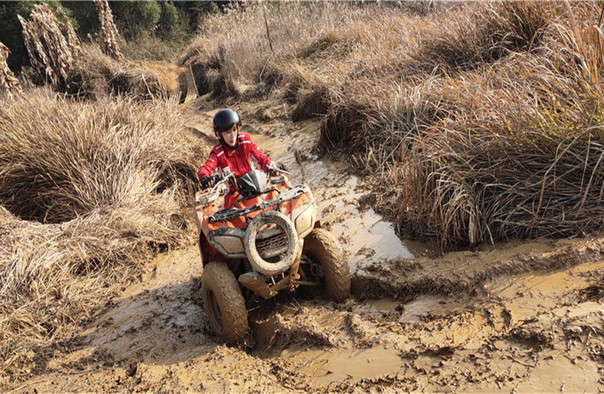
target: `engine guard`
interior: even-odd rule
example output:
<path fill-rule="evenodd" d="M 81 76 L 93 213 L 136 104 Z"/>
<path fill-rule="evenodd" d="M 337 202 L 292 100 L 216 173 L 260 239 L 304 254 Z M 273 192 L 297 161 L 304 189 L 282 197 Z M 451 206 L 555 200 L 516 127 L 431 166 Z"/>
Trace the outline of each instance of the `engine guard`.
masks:
<path fill-rule="evenodd" d="M 299 269 L 300 261 L 302 253 L 302 247 L 300 247 L 295 261 L 289 269 L 289 272 L 270 277 L 265 276 L 255 271 L 245 273 L 239 276 L 238 282 L 258 296 L 265 299 L 269 299 L 277 295 L 279 291 L 289 287 L 294 290 L 297 285 L 296 281 L 300 278 Z"/>

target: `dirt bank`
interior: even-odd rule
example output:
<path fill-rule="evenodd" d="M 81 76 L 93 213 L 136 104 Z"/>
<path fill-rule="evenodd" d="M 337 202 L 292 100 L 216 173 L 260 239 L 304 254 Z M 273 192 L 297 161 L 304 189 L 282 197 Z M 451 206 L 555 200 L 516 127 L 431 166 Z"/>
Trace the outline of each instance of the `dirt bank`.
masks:
<path fill-rule="evenodd" d="M 473 252 L 458 252 L 435 258 L 431 246 L 398 240 L 391 225 L 358 201 L 364 194 L 361 181 L 345 172 L 343 166 L 318 157 L 313 149 L 317 124 L 313 120 L 291 125 L 275 108 L 260 123 L 247 125 L 271 157 L 285 162 L 296 174 L 295 179 L 310 184 L 317 197 L 323 222 L 345 246 L 353 275 L 353 297 L 339 306 L 320 297 L 310 298 L 297 294 L 266 301 L 250 312 L 252 332 L 246 347 L 239 348 L 225 347 L 212 334 L 198 297 L 201 268 L 197 246 L 166 253 L 147 266 L 143 276 L 92 318 L 90 324 L 75 339 L 49 347 L 39 358 L 31 379 L 3 389 L 21 391 L 262 391 L 356 391 L 381 389 L 443 391 L 545 391 L 596 392 L 604 389 L 604 239 L 541 241 L 501 245 Z M 195 135 L 208 139 L 207 121 L 213 112 L 193 122 Z M 269 111 L 261 103 L 245 108 L 246 113 Z"/>

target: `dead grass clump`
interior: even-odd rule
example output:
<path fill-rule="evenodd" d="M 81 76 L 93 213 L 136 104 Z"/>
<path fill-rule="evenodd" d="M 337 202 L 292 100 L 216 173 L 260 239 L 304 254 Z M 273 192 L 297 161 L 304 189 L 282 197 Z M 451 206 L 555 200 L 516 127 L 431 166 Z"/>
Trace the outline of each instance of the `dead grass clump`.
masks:
<path fill-rule="evenodd" d="M 6 62 L 8 55 L 10 51 L 5 45 L 0 42 L 0 96 L 6 95 L 11 99 L 13 92 L 18 92 L 18 93 L 22 91 L 20 84 L 18 80 L 8 66 Z"/>
<path fill-rule="evenodd" d="M 158 174 L 167 168 L 186 163 L 186 159 L 174 149 L 178 131 L 183 129 L 176 106 L 157 103 L 149 107 L 123 99 L 82 104 L 51 98 L 38 94 L 33 97 L 23 98 L 0 110 L 0 120 L 2 128 L 0 155 L 0 200 L 5 207 L 21 218 L 48 223 L 65 222 L 93 211 L 100 206 L 110 206 L 133 195 L 153 192 L 164 179 L 159 179 Z M 172 175 L 172 184 L 181 182 Z"/>
<path fill-rule="evenodd" d="M 68 76 L 75 59 L 80 52 L 79 41 L 68 18 L 62 11 L 58 12 L 63 15 L 63 21 L 58 20 L 46 4 L 39 4 L 31 13 L 30 19 L 27 23 L 21 16 L 17 16 L 23 28 L 24 38 L 32 66 L 37 73 L 40 84 L 48 80 L 55 88 L 65 89 L 68 83 Z"/>
<path fill-rule="evenodd" d="M 1 380 L 16 379 L 32 368 L 32 353 L 49 346 L 50 341 L 68 336 L 137 271 L 143 262 L 159 249 L 190 243 L 194 231 L 188 231 L 190 211 L 188 197 L 195 184 L 194 154 L 175 102 L 137 103 L 127 99 L 105 99 L 92 103 L 75 102 L 39 91 L 14 98 L 9 104 L 0 106 L 0 202 L 0 306 L 0 354 L 5 355 L 0 371 Z"/>
<path fill-rule="evenodd" d="M 312 61 L 327 60 L 333 61 L 338 58 L 343 58 L 352 51 L 354 44 L 354 40 L 349 37 L 342 36 L 341 31 L 330 28 L 326 28 L 321 31 L 318 38 L 314 40 L 296 56 L 303 59 L 307 59 Z"/>
<path fill-rule="evenodd" d="M 604 155 L 603 133 L 600 126 L 595 123 L 544 129 L 532 124 L 533 119 L 527 119 L 520 130 L 510 131 L 499 125 L 479 132 L 471 120 L 434 129 L 431 137 L 418 139 L 404 169 L 403 195 L 406 203 L 401 206 L 399 213 L 402 228 L 414 233 L 428 229 L 445 245 L 470 245 L 504 239 L 542 236 L 561 237 L 587 234 L 604 229 L 602 197 L 604 171 L 601 167 L 601 159 Z"/>
<path fill-rule="evenodd" d="M 554 21 L 560 7 L 559 2 L 541 2 L 504 1 L 492 3 L 472 3 L 442 19 L 430 36 L 426 37 L 414 53 L 410 53 L 410 59 L 404 59 L 399 68 L 412 68 L 419 74 L 426 73 L 439 73 L 449 74 L 454 71 L 469 70 L 492 63 L 513 52 L 529 51 L 539 47 L 547 25 Z"/>
<path fill-rule="evenodd" d="M 329 95 L 330 93 L 328 88 L 324 86 L 315 86 L 312 91 L 304 95 L 298 100 L 296 105 L 292 111 L 291 119 L 295 122 L 311 118 L 316 116 L 328 114 L 330 99 Z"/>
<path fill-rule="evenodd" d="M 69 88 L 67 92 L 74 95 L 97 98 L 107 95 L 121 95 L 140 100 L 148 100 L 158 98 L 166 98 L 170 95 L 161 76 L 151 65 L 127 61 L 122 63 L 103 53 L 101 48 L 96 44 L 84 44 L 83 48 L 87 56 L 76 59 L 69 77 Z"/>
<path fill-rule="evenodd" d="M 359 171 L 383 175 L 390 165 L 400 157 L 400 153 L 425 126 L 420 120 L 424 118 L 432 119 L 438 116 L 430 105 L 428 93 L 432 88 L 434 83 L 430 78 L 415 86 L 406 85 L 390 78 L 378 85 L 371 79 L 360 80 L 333 93 L 328 114 L 322 119 L 319 147 L 323 153 L 339 153 L 350 159 Z"/>
<path fill-rule="evenodd" d="M 319 145 L 323 153 L 341 148 L 346 145 L 350 146 L 349 151 L 355 151 L 362 155 L 367 152 L 365 148 L 370 148 L 365 143 L 365 138 L 371 138 L 373 129 L 370 125 L 375 124 L 379 115 L 374 108 L 358 103 L 349 103 L 345 108 L 338 108 L 332 111 L 325 117 L 321 123 L 321 133 L 319 141 Z M 361 148 L 360 151 L 355 148 Z"/>
<path fill-rule="evenodd" d="M 396 199 L 402 202 L 398 213 L 400 228 L 409 234 L 436 236 L 444 247 L 477 244 L 505 239 L 544 236 L 563 237 L 602 232 L 604 223 L 601 219 L 604 178 L 601 161 L 604 156 L 604 136 L 599 120 L 602 116 L 601 104 L 604 93 L 601 88 L 601 73 L 597 70 L 603 59 L 600 48 L 604 40 L 593 28 L 595 12 L 588 12 L 584 6 L 573 9 L 574 14 L 583 12 L 585 20 L 572 22 L 573 18 L 561 19 L 551 25 L 549 35 L 543 38 L 542 48 L 538 53 L 512 56 L 507 62 L 502 62 L 480 72 L 443 80 L 432 92 L 434 105 L 440 105 L 442 117 L 409 144 L 401 156 L 405 158 L 391 170 L 390 181 L 402 186 Z"/>

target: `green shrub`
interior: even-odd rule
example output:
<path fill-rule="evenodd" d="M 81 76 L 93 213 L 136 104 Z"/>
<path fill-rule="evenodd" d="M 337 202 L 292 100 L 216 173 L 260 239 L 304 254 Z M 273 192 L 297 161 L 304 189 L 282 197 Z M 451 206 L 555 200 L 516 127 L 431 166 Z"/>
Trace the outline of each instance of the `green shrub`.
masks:
<path fill-rule="evenodd" d="M 177 8 L 170 2 L 163 1 L 160 3 L 161 11 L 158 23 L 158 31 L 162 33 L 167 33 L 173 30 L 177 25 L 179 21 L 179 14 Z"/>
<path fill-rule="evenodd" d="M 121 34 L 127 39 L 134 39 L 143 32 L 154 32 L 161 15 L 161 7 L 156 0 L 140 1 L 129 0 L 125 1 L 113 1 L 109 3 L 112 10 L 117 27 Z"/>

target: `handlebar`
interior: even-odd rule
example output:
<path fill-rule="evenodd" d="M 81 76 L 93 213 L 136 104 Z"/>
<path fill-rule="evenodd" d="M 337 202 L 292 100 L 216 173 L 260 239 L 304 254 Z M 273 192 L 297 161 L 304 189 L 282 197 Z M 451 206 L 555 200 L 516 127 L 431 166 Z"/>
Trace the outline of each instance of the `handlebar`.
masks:
<path fill-rule="evenodd" d="M 228 168 L 222 173 L 211 176 L 212 180 L 214 184 L 209 193 L 214 193 L 220 186 L 229 180 L 229 178 L 233 178 L 233 181 L 235 181 L 235 177 L 233 173 Z M 268 170 L 266 174 L 267 176 L 267 181 L 275 181 L 274 175 L 278 178 L 282 178 L 283 174 L 292 175 L 292 173 L 278 168 L 272 167 L 267 167 Z M 207 187 L 201 190 L 205 190 L 209 188 Z"/>
<path fill-rule="evenodd" d="M 290 172 L 276 167 L 271 165 L 267 165 L 266 169 L 265 167 L 265 172 L 271 171 L 269 172 L 277 173 L 278 175 L 283 174 L 291 175 L 294 174 Z M 268 173 L 267 175 L 269 175 Z"/>
<path fill-rule="evenodd" d="M 226 179 L 226 177 L 222 174 L 218 174 L 211 176 L 211 182 L 213 185 L 211 191 L 213 191 L 217 188 L 216 187 L 223 183 Z M 201 190 L 207 190 L 209 187 L 210 186 L 204 187 L 202 185 Z"/>

